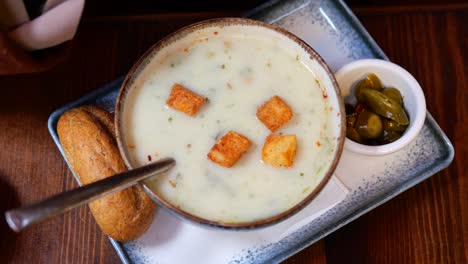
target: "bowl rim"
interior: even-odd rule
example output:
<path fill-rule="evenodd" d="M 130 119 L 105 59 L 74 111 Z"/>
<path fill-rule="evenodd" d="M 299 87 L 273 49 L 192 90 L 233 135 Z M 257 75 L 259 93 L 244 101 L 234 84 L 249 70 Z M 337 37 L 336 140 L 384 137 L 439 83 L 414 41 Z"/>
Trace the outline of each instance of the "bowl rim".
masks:
<path fill-rule="evenodd" d="M 421 130 L 424 124 L 427 111 L 425 97 L 422 88 L 415 78 L 404 68 L 390 61 L 378 59 L 364 59 L 351 62 L 343 66 L 335 73 L 335 77 L 338 82 L 348 74 L 355 70 L 375 67 L 396 73 L 399 76 L 406 82 L 415 98 L 416 109 L 416 113 L 412 122 L 401 138 L 391 143 L 375 146 L 371 146 L 358 143 L 346 137 L 344 147 L 345 149 L 353 152 L 370 156 L 377 156 L 389 154 L 400 150 L 414 140 Z"/>
<path fill-rule="evenodd" d="M 174 205 L 154 192 L 143 182 L 139 183 L 143 188 L 146 193 L 155 203 L 164 208 L 170 213 L 181 219 L 205 226 L 233 230 L 255 229 L 275 224 L 290 217 L 310 203 L 321 191 L 331 178 L 337 166 L 343 150 L 345 138 L 345 116 L 344 105 L 341 94 L 341 90 L 332 72 L 329 67 L 315 50 L 298 37 L 286 30 L 263 22 L 244 18 L 216 18 L 198 22 L 182 28 L 170 34 L 157 42 L 146 51 L 135 63 L 127 74 L 120 89 L 117 99 L 114 118 L 118 148 L 124 161 L 128 168 L 132 168 L 124 141 L 124 135 L 121 124 L 124 100 L 129 91 L 132 86 L 132 82 L 136 79 L 146 66 L 145 62 L 149 61 L 155 54 L 167 46 L 193 32 L 199 30 L 215 26 L 257 26 L 274 31 L 286 37 L 302 48 L 309 55 L 311 60 L 316 60 L 326 73 L 330 79 L 337 98 L 340 116 L 340 128 L 334 156 L 326 173 L 319 183 L 310 194 L 292 207 L 278 214 L 265 218 L 257 220 L 241 222 L 234 222 L 214 221 L 189 213 Z"/>

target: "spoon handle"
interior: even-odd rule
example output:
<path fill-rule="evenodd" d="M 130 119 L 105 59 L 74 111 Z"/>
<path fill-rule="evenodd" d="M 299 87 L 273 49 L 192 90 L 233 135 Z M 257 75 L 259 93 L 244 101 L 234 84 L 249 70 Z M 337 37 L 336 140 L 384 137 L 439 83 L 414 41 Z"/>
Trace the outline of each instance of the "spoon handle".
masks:
<path fill-rule="evenodd" d="M 39 202 L 19 208 L 7 211 L 5 215 L 6 220 L 11 229 L 17 232 L 31 225 L 36 224 L 70 210 L 81 205 L 88 203 L 111 193 L 127 188 L 136 184 L 140 181 L 153 176 L 166 172 L 176 164 L 173 158 L 166 158 L 145 166 L 117 174 L 111 177 L 65 192 L 58 194 Z"/>

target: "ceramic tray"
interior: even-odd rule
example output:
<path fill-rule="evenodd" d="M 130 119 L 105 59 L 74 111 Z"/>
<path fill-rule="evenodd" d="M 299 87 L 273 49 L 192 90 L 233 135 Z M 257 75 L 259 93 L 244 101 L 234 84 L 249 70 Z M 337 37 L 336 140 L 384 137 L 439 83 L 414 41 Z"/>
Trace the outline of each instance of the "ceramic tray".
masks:
<path fill-rule="evenodd" d="M 223 259 L 231 263 L 276 263 L 283 260 L 331 233 L 369 211 L 448 166 L 452 160 L 454 153 L 453 146 L 428 112 L 423 129 L 414 141 L 403 149 L 395 153 L 379 157 L 358 155 L 345 150 L 336 171 L 337 176 L 349 191 L 344 199 L 330 209 L 292 233 L 274 242 L 244 248 L 235 254 Z M 388 59 L 351 11 L 341 0 L 293 0 L 291 1 L 272 1 L 250 12 L 246 16 L 273 24 L 287 29 L 300 37 L 311 45 L 325 60 L 334 72 L 342 66 L 354 60 L 366 58 Z M 49 118 L 49 130 L 58 147 L 62 151 L 56 132 L 56 124 L 62 113 L 71 108 L 84 104 L 95 104 L 113 112 L 115 100 L 123 78 L 120 78 L 64 107 L 57 110 Z M 163 259 L 149 257 L 141 247 L 134 243 L 119 243 L 110 239 L 123 263 L 151 263 L 155 262 L 168 263 Z M 187 248 L 172 245 L 177 254 L 184 255 Z M 193 259 L 189 262 L 208 263 L 203 259 Z M 210 243 L 203 245 L 209 253 Z M 220 241 L 212 241 L 213 244 Z"/>

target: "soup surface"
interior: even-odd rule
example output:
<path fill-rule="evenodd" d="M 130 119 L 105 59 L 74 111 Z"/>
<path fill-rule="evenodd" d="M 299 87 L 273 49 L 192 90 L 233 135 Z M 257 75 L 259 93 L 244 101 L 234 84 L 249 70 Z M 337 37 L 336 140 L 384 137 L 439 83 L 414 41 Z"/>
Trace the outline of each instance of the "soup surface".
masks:
<path fill-rule="evenodd" d="M 160 50 L 134 81 L 123 106 L 122 126 L 124 138 L 132 167 L 140 166 L 163 157 L 174 157 L 178 164 L 167 175 L 151 180 L 148 184 L 152 190 L 165 200 L 196 216 L 227 223 L 239 223 L 262 219 L 281 213 L 297 204 L 313 191 L 325 175 L 335 155 L 339 132 L 339 111 L 337 95 L 329 96 L 334 88 L 324 70 L 300 46 L 276 32 L 254 26 L 226 26 L 221 28 L 212 27 L 192 32 Z M 275 168 L 262 163 L 261 152 L 265 139 L 271 132 L 256 116 L 257 108 L 275 94 L 279 96 L 291 107 L 294 117 L 275 133 L 296 134 L 298 148 L 293 168 Z M 232 168 L 221 167 L 208 159 L 207 154 L 219 138 L 231 129 L 251 139 L 252 145 Z M 165 102 L 169 95 L 172 87 L 176 82 L 208 99 L 196 116 L 192 117 L 168 107 Z"/>

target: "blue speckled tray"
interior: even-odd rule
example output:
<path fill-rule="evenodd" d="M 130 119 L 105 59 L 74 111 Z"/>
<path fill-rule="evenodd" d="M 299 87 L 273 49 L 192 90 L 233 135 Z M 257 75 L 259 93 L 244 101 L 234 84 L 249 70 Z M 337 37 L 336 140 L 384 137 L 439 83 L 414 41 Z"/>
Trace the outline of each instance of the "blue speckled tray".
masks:
<path fill-rule="evenodd" d="M 428 112 L 423 129 L 415 140 L 405 148 L 393 154 L 377 157 L 363 156 L 349 152 L 345 149 L 336 172 L 341 181 L 351 190 L 344 200 L 300 229 L 277 242 L 245 249 L 230 258 L 229 263 L 277 263 L 292 255 L 408 189 L 448 166 L 453 159 L 454 151 L 451 143 Z M 293 0 L 289 1 L 272 1 L 250 12 L 246 16 L 283 27 L 299 36 L 307 42 L 321 55 L 334 71 L 350 61 L 365 58 L 388 59 L 347 6 L 340 0 Z M 48 125 L 51 135 L 62 153 L 62 149 L 57 137 L 56 126 L 59 117 L 69 109 L 84 104 L 95 104 L 113 112 L 115 100 L 123 78 L 120 78 L 64 107 L 57 110 L 50 116 Z M 141 263 L 154 262 L 146 257 L 138 246 L 132 243 L 120 243 L 110 239 L 123 263 Z M 178 249 L 182 253 L 184 249 Z"/>

